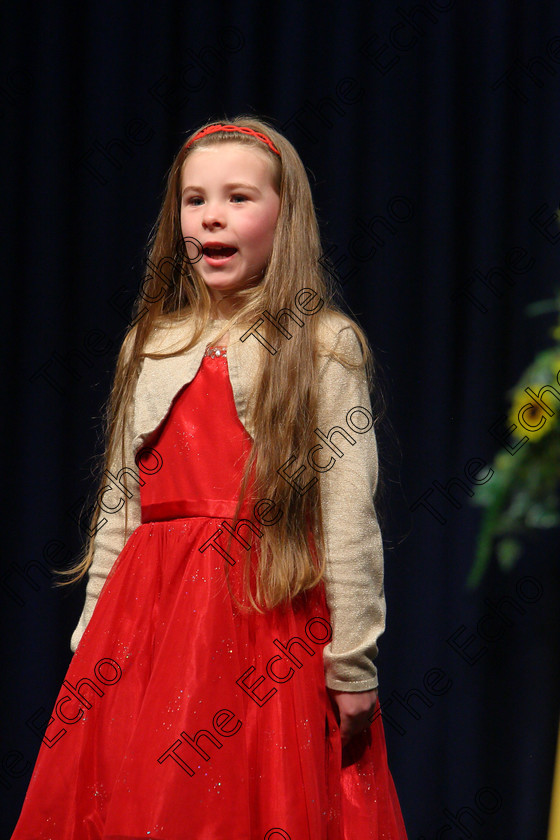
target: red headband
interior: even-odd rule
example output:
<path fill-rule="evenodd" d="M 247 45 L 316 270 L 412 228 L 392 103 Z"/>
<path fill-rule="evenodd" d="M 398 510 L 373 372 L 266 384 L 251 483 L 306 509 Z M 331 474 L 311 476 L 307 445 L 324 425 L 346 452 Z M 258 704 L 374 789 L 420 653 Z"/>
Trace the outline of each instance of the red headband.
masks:
<path fill-rule="evenodd" d="M 280 153 L 269 138 L 264 134 L 247 127 L 241 127 L 234 125 L 230 125 L 214 124 L 203 129 L 184 145 L 187 149 L 197 140 L 207 135 L 220 131 L 226 131 L 242 133 L 248 135 L 253 136 L 265 144 L 276 154 L 280 156 Z"/>

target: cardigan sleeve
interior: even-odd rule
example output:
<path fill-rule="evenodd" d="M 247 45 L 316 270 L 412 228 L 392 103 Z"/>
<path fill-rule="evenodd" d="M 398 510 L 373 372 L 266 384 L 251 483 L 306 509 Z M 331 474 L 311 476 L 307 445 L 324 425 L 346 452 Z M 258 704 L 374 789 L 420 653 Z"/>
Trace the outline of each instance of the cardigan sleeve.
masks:
<path fill-rule="evenodd" d="M 102 488 L 110 487 L 101 497 L 104 506 L 100 512 L 97 531 L 94 538 L 94 549 L 92 562 L 88 570 L 88 579 L 84 606 L 78 623 L 72 635 L 70 644 L 71 650 L 75 652 L 90 620 L 106 580 L 129 536 L 141 524 L 140 483 L 141 477 L 134 459 L 133 448 L 133 430 L 134 399 L 132 401 L 124 433 L 125 463 L 121 463 L 121 448 L 119 443 L 114 459 L 109 469 L 109 474 L 105 471 L 107 482 Z M 124 470 L 127 470 L 127 487 L 131 496 L 126 497 L 123 481 Z M 127 528 L 125 533 L 125 497 L 127 501 Z M 109 508 L 115 508 L 114 512 L 109 512 Z"/>
<path fill-rule="evenodd" d="M 377 640 L 384 631 L 386 612 L 383 579 L 383 545 L 373 500 L 377 484 L 378 465 L 376 441 L 368 385 L 363 364 L 358 370 L 350 370 L 330 356 L 320 372 L 318 412 L 318 436 L 324 445 L 310 457 L 325 470 L 320 472 L 322 512 L 326 555 L 325 590 L 331 618 L 332 639 L 323 649 L 326 685 L 331 689 L 354 692 L 371 690 L 378 687 L 377 669 L 373 661 L 378 653 Z M 362 359 L 360 345 L 354 330 L 348 325 L 338 331 L 333 349 L 357 363 Z"/>

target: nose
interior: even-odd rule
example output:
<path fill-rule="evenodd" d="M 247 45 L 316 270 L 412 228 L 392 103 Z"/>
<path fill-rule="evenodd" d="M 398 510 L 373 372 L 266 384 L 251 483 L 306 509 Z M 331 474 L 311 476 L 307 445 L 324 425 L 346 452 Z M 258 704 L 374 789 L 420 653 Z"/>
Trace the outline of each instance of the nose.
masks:
<path fill-rule="evenodd" d="M 223 227 L 225 223 L 225 218 L 222 206 L 217 202 L 210 202 L 205 205 L 202 221 L 203 226 L 208 228 Z"/>

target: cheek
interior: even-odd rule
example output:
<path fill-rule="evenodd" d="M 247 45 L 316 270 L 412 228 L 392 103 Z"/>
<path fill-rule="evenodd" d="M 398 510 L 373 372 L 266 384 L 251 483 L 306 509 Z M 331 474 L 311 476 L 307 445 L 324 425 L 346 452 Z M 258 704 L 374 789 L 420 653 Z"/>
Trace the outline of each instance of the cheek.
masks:
<path fill-rule="evenodd" d="M 185 235 L 185 232 L 188 231 L 188 223 L 187 219 L 186 214 L 183 209 L 182 211 L 181 209 L 180 218 L 180 224 L 183 235 Z"/>
<path fill-rule="evenodd" d="M 253 245 L 261 250 L 268 250 L 272 244 L 277 217 L 277 214 L 269 213 L 265 219 L 261 216 L 251 220 L 248 220 L 245 228 L 244 233 L 247 238 Z"/>

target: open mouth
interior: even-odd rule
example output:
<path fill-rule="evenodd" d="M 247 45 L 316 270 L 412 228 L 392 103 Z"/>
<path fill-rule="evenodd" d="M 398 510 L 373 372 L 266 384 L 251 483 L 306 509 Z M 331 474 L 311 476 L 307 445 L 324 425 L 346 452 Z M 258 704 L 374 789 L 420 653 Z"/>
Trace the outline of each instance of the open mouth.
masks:
<path fill-rule="evenodd" d="M 217 245 L 211 245 L 203 247 L 203 255 L 207 258 L 220 261 L 225 260 L 233 256 L 237 251 L 236 247 Z"/>

